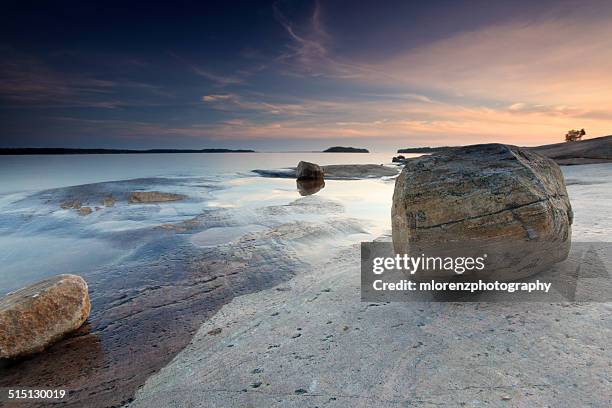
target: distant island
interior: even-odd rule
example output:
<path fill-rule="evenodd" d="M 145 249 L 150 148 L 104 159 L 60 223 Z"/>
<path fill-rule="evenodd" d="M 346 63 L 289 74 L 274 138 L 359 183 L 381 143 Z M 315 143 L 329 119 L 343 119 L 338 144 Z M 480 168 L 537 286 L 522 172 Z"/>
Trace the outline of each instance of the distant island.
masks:
<path fill-rule="evenodd" d="M 200 149 L 196 150 L 190 149 L 159 149 L 139 150 L 117 149 L 91 149 L 69 148 L 0 148 L 0 155 L 59 155 L 82 154 L 143 154 L 176 153 L 254 153 L 254 150 L 215 149 Z"/>
<path fill-rule="evenodd" d="M 369 153 L 368 149 L 363 148 L 345 147 L 339 146 L 335 146 L 327 149 L 322 152 L 329 153 Z"/>
<path fill-rule="evenodd" d="M 399 149 L 398 148 L 397 153 L 430 153 L 439 152 L 447 149 L 450 148 L 446 146 L 444 147 L 423 147 L 409 148 Z"/>

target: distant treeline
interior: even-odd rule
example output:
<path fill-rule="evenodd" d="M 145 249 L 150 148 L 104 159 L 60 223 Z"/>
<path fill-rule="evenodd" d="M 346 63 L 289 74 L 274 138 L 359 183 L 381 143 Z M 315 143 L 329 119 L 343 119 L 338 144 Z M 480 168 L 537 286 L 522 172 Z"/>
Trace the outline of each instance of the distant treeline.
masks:
<path fill-rule="evenodd" d="M 397 153 L 430 153 L 442 151 L 450 148 L 448 147 L 418 147 L 416 148 L 409 148 L 399 149 L 398 148 Z"/>
<path fill-rule="evenodd" d="M 172 153 L 252 153 L 256 151 L 252 150 L 245 150 L 241 149 L 237 150 L 229 149 L 201 149 L 197 150 L 189 149 L 159 149 L 139 150 L 117 149 L 90 149 L 68 148 L 0 148 L 0 155 L 59 155 L 82 154 L 139 154 Z"/>

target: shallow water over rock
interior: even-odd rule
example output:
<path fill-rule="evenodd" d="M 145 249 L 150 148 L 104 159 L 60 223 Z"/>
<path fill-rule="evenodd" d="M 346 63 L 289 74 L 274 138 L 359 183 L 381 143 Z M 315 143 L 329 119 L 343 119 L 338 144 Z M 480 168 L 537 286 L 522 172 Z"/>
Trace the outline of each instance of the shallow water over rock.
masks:
<path fill-rule="evenodd" d="M 68 406 L 94 405 L 107 406 L 125 403 L 148 377 L 170 361 L 187 344 L 200 325 L 234 297 L 278 285 L 308 267 L 309 257 L 324 255 L 329 249 L 358 239 L 379 228 L 371 219 L 358 219 L 329 190 L 326 197 L 300 197 L 293 180 L 275 180 L 247 177 L 230 178 L 220 182 L 208 178 L 182 177 L 128 180 L 47 190 L 7 202 L 0 216 L 1 239 L 11 250 L 2 256 L 6 266 L 0 279 L 0 290 L 5 292 L 50 274 L 67 272 L 82 275 L 89 284 L 92 309 L 88 322 L 79 330 L 42 353 L 25 359 L 3 363 L 0 386 L 60 387 L 69 391 Z M 183 201 L 136 204 L 129 202 L 129 191 L 159 191 L 186 195 Z M 95 209 L 91 214 L 82 217 L 72 208 L 62 208 L 61 202 L 76 200 Z M 392 183 L 371 180 L 366 183 L 380 183 L 380 188 L 391 194 Z M 114 197 L 112 206 L 103 205 L 107 197 Z M 340 184 L 336 193 L 341 196 L 347 193 Z M 34 257 L 36 250 L 45 256 Z"/>

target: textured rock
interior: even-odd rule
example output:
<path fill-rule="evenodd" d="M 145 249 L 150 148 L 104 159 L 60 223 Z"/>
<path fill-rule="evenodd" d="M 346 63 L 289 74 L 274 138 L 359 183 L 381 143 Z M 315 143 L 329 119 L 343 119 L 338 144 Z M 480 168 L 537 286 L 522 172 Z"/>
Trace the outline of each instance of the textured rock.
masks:
<path fill-rule="evenodd" d="M 133 192 L 130 194 L 129 203 L 153 203 L 174 201 L 178 201 L 182 200 L 186 198 L 186 196 L 181 194 L 168 193 L 153 191 L 147 192 Z"/>
<path fill-rule="evenodd" d="M 452 247 L 459 253 L 463 250 L 496 254 L 495 263 L 488 265 L 486 277 L 509 280 L 532 275 L 566 258 L 571 244 L 572 212 L 561 171 L 554 161 L 518 147 L 498 144 L 485 144 L 455 149 L 434 155 L 409 160 L 396 181 L 392 210 L 393 243 L 396 253 L 412 253 L 425 247 Z"/>
<path fill-rule="evenodd" d="M 27 355 L 41 351 L 68 333 L 77 329 L 84 323 L 90 313 L 90 305 L 87 284 L 80 276 L 64 274 L 48 278 L 8 295 L 0 300 L 0 358 L 13 358 Z"/>
<path fill-rule="evenodd" d="M 555 160 L 559 164 L 566 165 L 600 163 L 607 163 L 612 162 L 612 136 L 606 136 L 573 142 L 567 142 L 540 146 L 529 148 L 530 150 Z"/>
<path fill-rule="evenodd" d="M 62 209 L 77 209 L 77 210 L 81 208 L 81 202 L 78 200 L 68 200 L 70 201 L 65 201 L 59 204 Z"/>
<path fill-rule="evenodd" d="M 286 285 L 237 297 L 203 324 L 191 341 L 168 365 L 149 377 L 145 385 L 138 390 L 130 408 L 183 407 L 208 406 L 218 408 L 248 407 L 285 408 L 319 407 L 332 408 L 359 407 L 393 408 L 408 407 L 481 407 L 498 408 L 521 407 L 610 407 L 609 378 L 612 349 L 609 345 L 612 328 L 609 323 L 610 304 L 594 302 L 569 303 L 489 302 L 490 292 L 483 295 L 482 302 L 457 303 L 451 302 L 360 302 L 360 245 L 353 245 L 326 256 L 306 256 L 310 272 L 299 274 Z M 207 333 L 221 327 L 221 333 L 212 336 Z M 511 403 L 500 399 L 505 395 L 513 396 Z M 263 382 L 260 388 L 254 389 L 249 384 Z M 603 277 L 600 281 L 610 287 L 610 280 Z"/>
<path fill-rule="evenodd" d="M 102 201 L 102 205 L 104 205 L 106 207 L 113 207 L 116 201 L 112 196 L 111 196 L 104 198 Z"/>
<path fill-rule="evenodd" d="M 77 212 L 79 215 L 84 216 L 91 214 L 93 211 L 91 207 L 82 207 L 78 209 Z"/>
<path fill-rule="evenodd" d="M 300 161 L 297 167 L 296 172 L 296 178 L 300 180 L 309 179 L 323 179 L 324 175 L 323 169 L 317 164 L 303 161 Z"/>

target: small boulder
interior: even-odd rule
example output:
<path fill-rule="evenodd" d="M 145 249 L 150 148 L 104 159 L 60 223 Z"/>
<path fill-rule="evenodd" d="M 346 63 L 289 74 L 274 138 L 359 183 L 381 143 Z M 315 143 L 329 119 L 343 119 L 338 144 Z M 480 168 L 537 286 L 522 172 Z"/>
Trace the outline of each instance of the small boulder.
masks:
<path fill-rule="evenodd" d="M 317 164 L 303 161 L 300 161 L 297 167 L 296 172 L 296 176 L 298 180 L 313 179 L 324 179 L 324 172 L 322 168 Z"/>
<path fill-rule="evenodd" d="M 91 207 L 80 207 L 77 211 L 78 214 L 82 216 L 85 216 L 91 214 L 93 210 L 92 209 Z"/>
<path fill-rule="evenodd" d="M 102 201 L 102 205 L 104 205 L 106 207 L 113 207 L 116 201 L 112 196 L 111 196 L 104 198 Z"/>
<path fill-rule="evenodd" d="M 63 209 L 74 209 L 79 210 L 77 209 L 81 208 L 81 202 L 78 200 L 70 200 L 60 203 L 60 207 Z"/>
<path fill-rule="evenodd" d="M 51 277 L 9 294 L 0 300 L 0 358 L 12 358 L 24 356 L 42 351 L 53 343 L 81 326 L 89 316 L 90 304 L 87 284 L 80 276 L 64 274 Z"/>
<path fill-rule="evenodd" d="M 398 253 L 414 254 L 424 248 L 453 248 L 456 254 L 495 254 L 483 278 L 513 280 L 535 274 L 567 258 L 571 244 L 571 226 L 573 215 L 561 170 L 553 160 L 514 146 L 498 144 L 484 144 L 448 150 L 441 153 L 409 160 L 396 181 L 392 209 L 392 232 L 394 249 Z M 430 276 L 449 276 L 442 272 Z"/>

